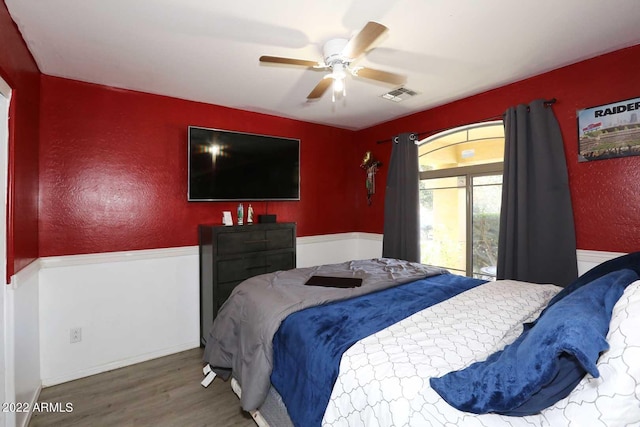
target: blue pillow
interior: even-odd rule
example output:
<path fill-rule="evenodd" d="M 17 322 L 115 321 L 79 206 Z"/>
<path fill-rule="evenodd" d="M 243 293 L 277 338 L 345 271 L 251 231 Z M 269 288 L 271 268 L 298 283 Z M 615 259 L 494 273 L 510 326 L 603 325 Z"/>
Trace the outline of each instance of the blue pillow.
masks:
<path fill-rule="evenodd" d="M 553 305 L 571 293 L 583 286 L 603 276 L 612 272 L 624 269 L 630 269 L 634 271 L 640 276 L 640 252 L 634 252 L 603 262 L 585 273 L 568 285 L 551 299 L 546 307 L 542 312 L 539 318 Z M 525 331 L 534 326 L 537 320 L 533 322 L 524 324 Z"/>
<path fill-rule="evenodd" d="M 622 294 L 627 285 L 638 279 L 638 274 L 634 270 L 624 269 L 606 274 L 578 288 L 546 309 L 533 327 L 524 331 L 516 341 L 490 356 L 484 362 L 477 362 L 462 370 L 451 372 L 439 378 L 432 378 L 430 382 L 433 389 L 448 403 L 460 410 L 479 414 L 494 413 L 519 416 L 534 414 L 567 396 L 587 371 L 594 377 L 599 377 L 596 363 L 600 353 L 608 348 L 606 337 L 613 307 Z"/>
<path fill-rule="evenodd" d="M 547 309 L 563 298 L 577 289 L 611 272 L 626 269 L 634 270 L 640 276 L 640 252 L 636 252 L 611 259 L 600 264 L 583 274 L 557 294 L 549 301 Z"/>

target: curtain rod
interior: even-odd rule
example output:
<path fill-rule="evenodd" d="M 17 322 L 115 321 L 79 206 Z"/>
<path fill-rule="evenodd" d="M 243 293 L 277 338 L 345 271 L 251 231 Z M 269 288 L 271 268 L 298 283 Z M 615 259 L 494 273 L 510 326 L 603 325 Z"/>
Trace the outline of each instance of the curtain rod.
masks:
<path fill-rule="evenodd" d="M 500 120 L 504 119 L 504 113 L 502 114 L 493 116 L 469 123 L 456 126 L 454 127 L 462 127 L 478 123 L 481 123 L 500 119 Z M 443 131 L 448 130 L 453 128 L 449 127 L 443 128 L 419 132 L 413 132 L 418 137 L 429 134 L 434 134 Z M 557 99 L 553 97 L 552 99 L 546 100 L 543 103 L 546 108 L 556 103 Z M 393 141 L 393 137 L 384 140 L 380 140 L 375 143 L 379 144 Z"/>

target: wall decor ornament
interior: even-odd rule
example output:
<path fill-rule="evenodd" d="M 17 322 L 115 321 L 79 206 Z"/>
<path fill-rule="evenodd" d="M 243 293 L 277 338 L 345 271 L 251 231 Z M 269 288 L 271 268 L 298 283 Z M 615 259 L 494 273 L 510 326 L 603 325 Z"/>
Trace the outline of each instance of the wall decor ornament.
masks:
<path fill-rule="evenodd" d="M 367 193 L 367 202 L 370 206 L 372 202 L 372 195 L 375 194 L 375 175 L 382 165 L 382 163 L 374 158 L 371 151 L 367 151 L 364 156 L 362 161 L 360 167 L 364 169 L 366 173 L 365 185 Z"/>
<path fill-rule="evenodd" d="M 640 155 L 640 97 L 609 104 L 577 110 L 579 150 L 578 160 L 581 162 L 621 157 Z"/>

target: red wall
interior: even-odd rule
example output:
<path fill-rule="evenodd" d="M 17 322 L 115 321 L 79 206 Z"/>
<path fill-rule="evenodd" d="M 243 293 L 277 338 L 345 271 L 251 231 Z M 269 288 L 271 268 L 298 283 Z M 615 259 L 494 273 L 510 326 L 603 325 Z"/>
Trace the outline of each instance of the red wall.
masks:
<path fill-rule="evenodd" d="M 578 151 L 576 110 L 640 96 L 640 44 L 569 66 L 471 97 L 357 132 L 355 141 L 360 141 L 361 151 L 368 149 L 385 162 L 389 159 L 391 143 L 377 144 L 377 140 L 383 140 L 402 132 L 417 132 L 436 131 L 484 120 L 501 114 L 510 106 L 542 98 L 558 98 L 553 108 L 562 132 L 569 175 L 577 237 L 577 245 L 579 249 L 625 252 L 640 251 L 640 156 L 578 163 L 577 158 Z M 358 199 L 358 210 L 368 213 L 360 216 L 358 231 L 381 233 L 383 228 L 384 185 L 379 185 L 373 206 L 367 207 L 363 196 Z M 383 168 L 377 177 L 383 184 L 387 168 Z"/>
<path fill-rule="evenodd" d="M 154 95 L 112 88 L 42 75 L 41 80 L 40 175 L 40 256 L 47 256 L 197 245 L 197 223 L 221 223 L 222 210 L 235 210 L 236 203 L 214 202 L 187 202 L 187 126 L 192 125 L 301 139 L 301 201 L 268 202 L 268 212 L 277 214 L 279 221 L 297 221 L 299 236 L 353 231 L 357 226 L 353 207 L 355 203 L 355 177 L 359 172 L 359 155 L 352 140 L 353 132 L 272 116 Z M 266 202 L 254 202 L 255 214 L 265 213 Z"/>
<path fill-rule="evenodd" d="M 0 5 L 0 74 L 12 89 L 12 97 L 10 107 L 9 134 L 9 155 L 7 231 L 7 280 L 16 272 L 20 270 L 38 257 L 38 146 L 40 73 L 17 28 L 9 14 L 3 1 Z"/>
<path fill-rule="evenodd" d="M 631 252 L 640 248 L 640 156 L 583 163 L 577 163 L 576 110 L 640 96 L 640 46 L 624 49 L 471 97 L 358 132 L 353 132 L 260 114 L 76 82 L 41 75 L 3 1 L 0 5 L 0 75 L 13 88 L 9 127 L 9 199 L 7 229 L 7 272 L 10 277 L 39 256 L 73 254 L 190 245 L 196 244 L 196 223 L 219 222 L 221 210 L 235 209 L 232 203 L 186 203 L 186 126 L 190 124 L 297 138 L 302 140 L 301 201 L 269 203 L 269 211 L 278 214 L 280 221 L 297 221 L 300 236 L 349 231 L 382 232 L 385 168 L 381 169 L 372 205 L 367 207 L 364 190 L 364 172 L 357 167 L 364 152 L 370 149 L 383 163 L 388 163 L 391 144 L 375 144 L 400 132 L 440 130 L 474 122 L 502 114 L 507 107 L 539 98 L 558 98 L 554 109 L 564 136 L 579 249 Z M 256 214 L 265 211 L 264 203 L 255 203 Z"/>

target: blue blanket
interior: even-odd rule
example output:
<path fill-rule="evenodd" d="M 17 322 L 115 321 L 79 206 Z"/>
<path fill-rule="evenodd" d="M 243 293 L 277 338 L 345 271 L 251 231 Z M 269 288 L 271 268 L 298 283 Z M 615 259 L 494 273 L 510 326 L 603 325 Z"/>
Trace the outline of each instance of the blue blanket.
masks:
<path fill-rule="evenodd" d="M 450 274 L 443 274 L 351 299 L 309 308 L 289 315 L 282 323 L 273 340 L 273 369 L 270 381 L 282 397 L 294 425 L 307 427 L 320 425 L 338 375 L 340 361 L 343 353 L 356 342 L 424 309 L 481 284 L 486 281 Z"/>
<path fill-rule="evenodd" d="M 578 288 L 553 304 L 541 314 L 534 326 L 526 330 L 516 341 L 490 356 L 484 361 L 475 363 L 462 370 L 451 372 L 441 377 L 430 379 L 431 386 L 451 405 L 463 411 L 481 414 L 492 412 L 508 415 L 527 415 L 534 414 L 567 396 L 586 372 L 595 377 L 599 376 L 596 362 L 601 352 L 609 348 L 606 339 L 613 308 L 627 285 L 638 279 L 637 273 L 629 269 L 621 269 L 604 275 Z"/>

